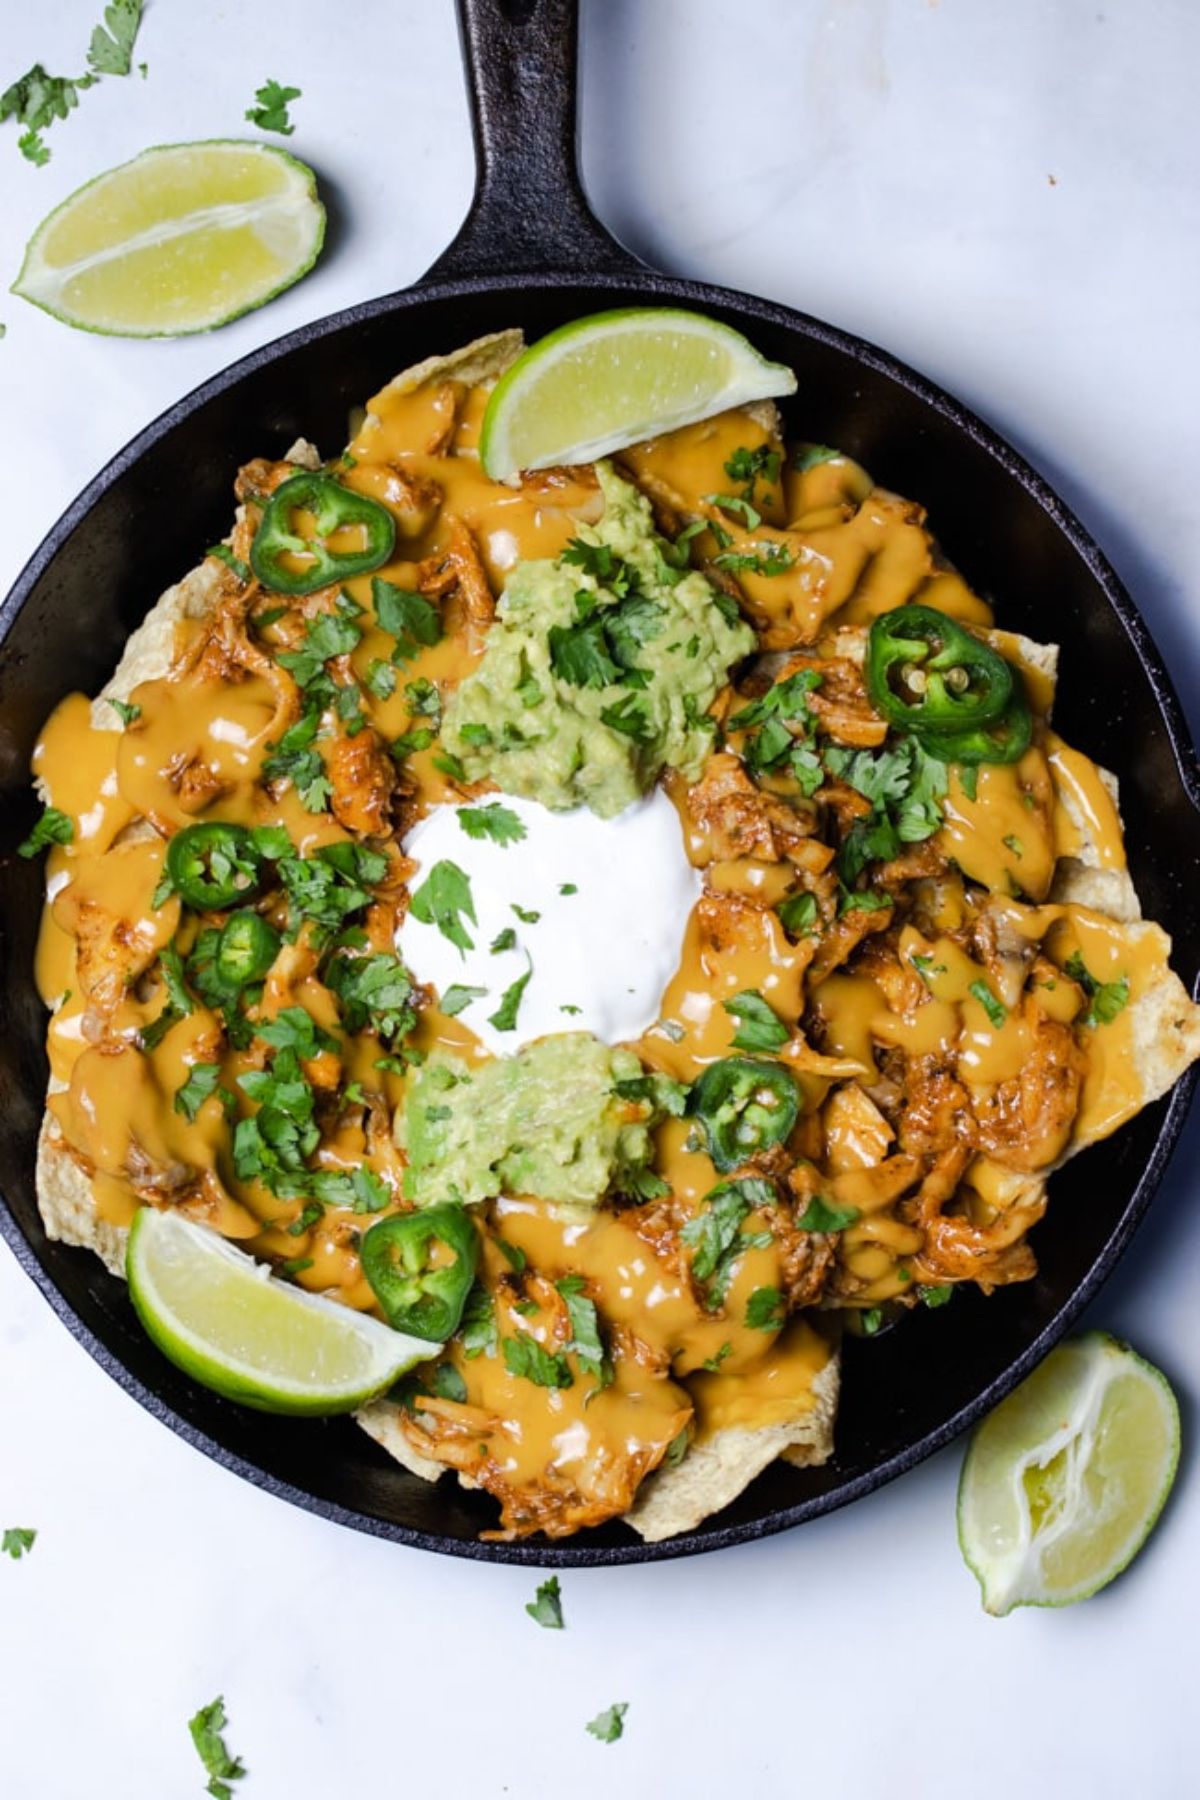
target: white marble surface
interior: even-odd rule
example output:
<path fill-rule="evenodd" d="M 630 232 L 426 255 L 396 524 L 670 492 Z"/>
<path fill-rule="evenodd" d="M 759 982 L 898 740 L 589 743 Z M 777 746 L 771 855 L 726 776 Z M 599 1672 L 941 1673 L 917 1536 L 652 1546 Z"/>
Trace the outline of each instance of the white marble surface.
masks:
<path fill-rule="evenodd" d="M 184 1723 L 196 1706 L 223 1691 L 249 1800 L 385 1793 L 587 1797 L 879 1791 L 895 1795 L 1169 1800 L 1195 1792 L 1194 1608 L 1200 1596 L 1200 1492 L 1193 1457 L 1150 1550 L 1108 1595 L 1074 1611 L 985 1619 L 954 1544 L 955 1448 L 859 1506 L 785 1537 L 711 1559 L 564 1577 L 568 1632 L 552 1636 L 524 1617 L 534 1574 L 438 1559 L 344 1531 L 273 1501 L 210 1464 L 139 1411 L 79 1350 L 5 1252 L 0 1254 L 0 1522 L 39 1528 L 32 1556 L 0 1567 L 0 1791 L 7 1800 L 174 1800 L 203 1791 Z M 642 254 L 670 269 L 768 293 L 877 339 L 975 404 L 1059 483 L 1130 583 L 1196 715 L 1200 628 L 1195 413 L 1200 327 L 1200 176 L 1194 105 L 1200 12 L 1186 0 L 797 0 L 585 0 L 584 167 L 597 210 Z M 1 585 L 5 585 L 75 491 L 146 419 L 214 369 L 288 327 L 416 277 L 451 236 L 472 185 L 451 0 L 151 3 L 140 45 L 150 79 L 104 82 L 50 138 L 54 161 L 40 172 L 19 161 L 10 126 L 0 131 L 0 273 L 10 281 L 35 221 L 79 182 L 155 142 L 239 133 L 254 86 L 270 75 L 303 88 L 292 147 L 315 164 L 337 201 L 338 227 L 319 271 L 275 305 L 207 339 L 140 346 L 73 335 L 12 297 L 0 304 Z M 1094 1312 L 1171 1372 L 1193 1426 L 1200 1373 L 1196 1296 L 1200 1264 L 1193 1129 L 1141 1236 Z M 38 57 L 55 70 L 80 66 L 99 0 L 21 7 L 5 4 L 0 87 Z M 609 1748 L 584 1735 L 584 1721 L 615 1698 L 630 1701 L 625 1740 Z"/>

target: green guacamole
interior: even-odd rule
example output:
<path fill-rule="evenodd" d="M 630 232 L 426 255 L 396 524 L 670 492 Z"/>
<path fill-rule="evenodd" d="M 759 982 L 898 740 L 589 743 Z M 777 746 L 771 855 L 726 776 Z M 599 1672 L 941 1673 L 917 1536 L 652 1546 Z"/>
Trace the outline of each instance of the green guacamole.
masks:
<path fill-rule="evenodd" d="M 733 664 L 754 649 L 755 637 L 732 603 L 700 573 L 672 566 L 672 547 L 654 532 L 649 501 L 604 461 L 597 467 L 606 513 L 596 528 L 585 527 L 559 559 L 520 562 L 507 582 L 480 666 L 462 683 L 449 704 L 442 734 L 445 747 L 461 760 L 470 780 L 489 778 L 507 792 L 536 800 L 554 811 L 586 805 L 601 818 L 614 817 L 646 792 L 667 765 L 696 780 L 712 743 L 714 724 L 707 712 Z"/>
<path fill-rule="evenodd" d="M 614 1084 L 643 1076 L 639 1059 L 630 1052 L 611 1049 L 586 1032 L 548 1036 L 474 1070 L 451 1058 L 429 1061 L 414 1077 L 397 1124 L 397 1138 L 409 1157 L 404 1186 L 408 1197 L 422 1206 L 443 1202 L 475 1204 L 504 1192 L 569 1205 L 593 1205 L 612 1188 L 631 1178 L 637 1192 L 651 1155 L 650 1104 L 620 1098 Z"/>

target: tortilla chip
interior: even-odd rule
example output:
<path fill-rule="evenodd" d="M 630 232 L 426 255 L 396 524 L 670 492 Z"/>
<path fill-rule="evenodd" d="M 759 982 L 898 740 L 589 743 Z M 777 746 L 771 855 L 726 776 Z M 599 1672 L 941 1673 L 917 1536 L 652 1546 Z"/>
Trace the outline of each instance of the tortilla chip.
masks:
<path fill-rule="evenodd" d="M 524 338 L 521 330 L 511 329 L 485 335 L 451 353 L 432 356 L 400 373 L 384 387 L 376 398 L 399 397 L 433 381 L 455 380 L 471 386 L 499 378 L 524 350 Z M 378 423 L 376 416 L 368 410 L 365 422 L 367 426 Z"/>
<path fill-rule="evenodd" d="M 1140 902 L 1128 868 L 1116 869 L 1102 866 L 1099 844 L 1091 819 L 1079 808 L 1072 790 L 1055 782 L 1055 793 L 1079 835 L 1080 845 L 1077 855 L 1059 858 L 1049 898 L 1052 902 L 1080 904 L 1122 922 L 1139 921 L 1142 917 Z M 1118 778 L 1097 765 L 1097 772 L 1120 818 Z"/>
<path fill-rule="evenodd" d="M 124 1278 L 127 1229 L 105 1222 L 97 1214 L 91 1181 L 66 1149 L 56 1123 L 47 1111 L 42 1124 L 37 1147 L 36 1182 L 38 1206 L 49 1239 L 93 1250 L 113 1274 Z"/>
<path fill-rule="evenodd" d="M 812 1384 L 812 1408 L 791 1422 L 754 1428 L 728 1427 L 694 1443 L 677 1467 L 662 1469 L 643 1482 L 632 1509 L 623 1517 L 647 1542 L 656 1542 L 692 1529 L 733 1502 L 777 1456 L 799 1467 L 824 1465 L 831 1453 L 839 1384 L 839 1357 L 835 1350 Z"/>
<path fill-rule="evenodd" d="M 353 1416 L 363 1430 L 408 1471 L 424 1480 L 432 1482 L 452 1472 L 445 1464 L 423 1454 L 414 1446 L 402 1425 L 403 1408 L 392 1400 L 380 1399 L 357 1411 Z M 478 1485 L 464 1480 L 465 1487 Z"/>
<path fill-rule="evenodd" d="M 1089 1095 L 1085 1086 L 1084 1102 L 1095 1121 L 1077 1128 L 1056 1167 L 1089 1145 L 1107 1137 L 1151 1103 L 1163 1096 L 1200 1055 L 1200 1010 L 1170 966 L 1171 940 L 1157 924 L 1140 921 L 1117 922 L 1130 949 L 1130 964 L 1135 967 L 1137 950 L 1150 949 L 1154 960 L 1143 982 L 1136 983 L 1132 999 L 1112 1023 L 1096 1025 L 1097 1045 L 1105 1046 L 1104 1032 L 1120 1032 L 1120 1037 L 1109 1040 L 1118 1051 L 1103 1087 Z"/>

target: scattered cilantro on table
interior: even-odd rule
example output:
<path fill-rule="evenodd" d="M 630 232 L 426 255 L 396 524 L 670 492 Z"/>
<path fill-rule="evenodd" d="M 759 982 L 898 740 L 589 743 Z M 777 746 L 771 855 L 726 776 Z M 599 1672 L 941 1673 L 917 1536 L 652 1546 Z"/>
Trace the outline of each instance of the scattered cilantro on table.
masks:
<path fill-rule="evenodd" d="M 87 57 L 90 72 L 75 78 L 50 75 L 39 61 L 0 93 L 0 123 L 10 118 L 24 129 L 16 142 L 22 155 L 35 166 L 45 166 L 51 154 L 42 134 L 57 120 L 65 120 L 78 104 L 79 96 L 105 75 L 127 76 L 131 69 L 132 50 L 142 18 L 143 0 L 114 0 L 105 8 L 104 23 L 94 28 Z"/>
<path fill-rule="evenodd" d="M 559 1581 L 556 1576 L 551 1576 L 537 1587 L 535 1600 L 526 1604 L 525 1611 L 539 1625 L 547 1629 L 564 1629 L 564 1622 Z"/>
<path fill-rule="evenodd" d="M 281 85 L 277 80 L 269 79 L 255 92 L 256 105 L 247 110 L 244 116 L 247 121 L 266 131 L 270 131 L 283 135 L 292 135 L 295 129 L 290 120 L 288 109 L 290 102 L 301 97 L 302 89 Z"/>
<path fill-rule="evenodd" d="M 628 1703 L 615 1703 L 598 1714 L 586 1726 L 587 1732 L 602 1742 L 611 1743 L 621 1739 L 624 1729 L 624 1719 L 628 1709 Z"/>
<path fill-rule="evenodd" d="M 31 1551 L 37 1536 L 37 1530 L 33 1528 L 14 1528 L 5 1528 L 0 1543 L 0 1553 L 6 1554 L 14 1560 L 20 1560 L 22 1556 Z"/>
<path fill-rule="evenodd" d="M 228 1722 L 223 1697 L 218 1696 L 214 1701 L 199 1710 L 189 1722 L 189 1731 L 198 1754 L 209 1777 L 206 1792 L 216 1800 L 232 1800 L 232 1790 L 227 1783 L 242 1778 L 246 1772 L 242 1759 L 230 1755 L 222 1734 Z"/>

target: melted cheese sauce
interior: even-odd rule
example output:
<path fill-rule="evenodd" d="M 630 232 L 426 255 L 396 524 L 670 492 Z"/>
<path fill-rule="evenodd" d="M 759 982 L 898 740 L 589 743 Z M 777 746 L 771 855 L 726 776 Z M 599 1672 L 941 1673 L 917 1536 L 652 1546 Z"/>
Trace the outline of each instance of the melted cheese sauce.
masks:
<path fill-rule="evenodd" d="M 506 800 L 528 835 L 509 849 L 464 835 L 456 808 L 487 797 L 438 767 L 437 742 L 404 758 L 400 795 L 409 884 L 444 857 L 468 872 L 479 915 L 468 957 L 410 914 L 398 939 L 417 976 L 429 985 L 412 1044 L 474 1061 L 567 1026 L 631 1044 L 650 1069 L 687 1081 L 733 1050 L 737 1022 L 724 1004 L 749 990 L 765 999 L 787 1034 L 774 1051 L 795 1073 L 804 1104 L 789 1150 L 826 1204 L 852 1214 L 836 1238 L 835 1304 L 872 1305 L 906 1296 L 928 1253 L 922 1157 L 903 1148 L 910 1119 L 887 1104 L 897 1065 L 952 1078 L 970 1106 L 1002 1116 L 1051 1028 L 1064 1033 L 1084 1066 L 1071 1134 L 1088 1140 L 1114 1130 L 1141 1105 L 1137 1001 L 1161 980 L 1170 946 L 1156 927 L 1124 927 L 1080 907 L 1046 904 L 1059 856 L 1082 856 L 1104 870 L 1124 867 L 1119 816 L 1095 765 L 1047 729 L 1051 682 L 1027 664 L 1025 682 L 1038 722 L 1032 747 L 1016 766 L 953 772 L 934 848 L 949 866 L 928 882 L 887 963 L 846 961 L 817 977 L 814 938 L 788 934 L 774 911 L 799 878 L 790 861 L 734 854 L 692 816 L 679 780 L 613 823 Z M 157 893 L 168 836 L 198 819 L 284 825 L 303 854 L 355 840 L 332 810 L 308 811 L 291 783 L 266 787 L 262 762 L 297 713 L 294 689 L 273 658 L 297 642 L 294 619 L 259 627 L 257 659 L 223 664 L 195 623 L 179 627 L 175 667 L 134 690 L 138 716 L 125 730 L 97 729 L 86 697 L 70 694 L 44 726 L 33 770 L 76 834 L 50 854 L 36 974 L 50 1017 L 51 1111 L 106 1220 L 126 1224 L 139 1204 L 179 1205 L 312 1288 L 378 1311 L 357 1255 L 364 1215 L 334 1201 L 316 1216 L 235 1170 L 220 1091 L 186 1112 L 175 1099 L 196 1064 L 218 1063 L 222 1090 L 265 1065 L 262 1042 L 231 1048 L 217 1014 L 200 1003 L 139 1049 L 170 1000 L 159 959 L 166 945 L 191 952 L 200 922 Z M 499 1344 L 524 1334 L 569 1364 L 570 1382 L 544 1388 L 513 1372 L 502 1352 L 447 1351 L 467 1390 L 465 1403 L 418 1397 L 409 1422 L 414 1438 L 499 1492 L 557 1485 L 612 1513 L 680 1437 L 799 1418 L 831 1347 L 808 1313 L 767 1329 L 747 1322 L 752 1295 L 786 1287 L 794 1272 L 774 1235 L 735 1254 L 723 1302 L 710 1312 L 678 1237 L 721 1179 L 686 1119 L 657 1127 L 655 1166 L 671 1191 L 666 1213 L 638 1206 L 563 1218 L 527 1196 L 505 1196 L 479 1224 Z M 806 646 L 918 599 L 987 631 L 992 613 L 938 554 L 920 507 L 881 490 L 845 456 L 790 459 L 760 423 L 731 413 L 627 450 L 622 459 L 671 528 L 702 521 L 692 552 L 741 598 L 767 650 Z M 367 716 L 384 744 L 422 724 L 409 689 L 431 683 L 444 697 L 479 661 L 494 598 L 519 560 L 557 555 L 600 505 L 589 471 L 550 470 L 513 488 L 488 481 L 475 454 L 486 393 L 451 380 L 377 394 L 350 449 L 342 479 L 393 512 L 398 544 L 382 579 L 437 595 L 444 635 L 405 661 L 389 693 L 369 686 L 396 646 L 372 616 L 372 577 L 345 584 L 360 608 L 361 637 L 338 670 L 371 690 Z M 280 955 L 265 986 L 264 1015 L 301 1005 L 337 1042 L 303 1067 L 325 1110 L 314 1166 L 333 1175 L 368 1167 L 383 1187 L 383 1213 L 398 1205 L 404 1162 L 385 1126 L 407 1079 L 370 1033 L 344 1034 L 338 1005 L 302 938 Z M 952 1202 L 958 1222 L 1036 1218 L 1029 1171 L 977 1154 Z M 598 1383 L 565 1348 L 554 1281 L 580 1275 L 610 1337 L 612 1379 Z M 1128 1004 L 1108 1023 L 1088 1023 L 1085 991 L 1065 970 L 1077 955 L 1094 982 L 1127 984 Z M 373 950 L 390 949 L 405 906 L 394 895 L 372 906 L 363 927 Z M 511 1034 L 487 1021 L 529 959 L 534 970 Z M 452 984 L 489 990 L 454 1017 L 435 1004 Z M 749 488 L 726 468 L 737 451 L 759 452 L 760 468 Z M 378 1095 L 384 1130 L 362 1103 L 336 1100 L 349 1082 Z M 478 549 L 483 585 L 460 578 L 464 546 Z M 986 911 L 996 955 L 967 948 Z M 326 717 L 318 749 L 328 770 L 339 728 Z M 521 948 L 490 954 L 493 938 L 511 925 Z M 744 1229 L 769 1234 L 770 1219 L 755 1210 Z M 1018 642 L 991 631 L 991 641 L 1017 660 Z"/>

